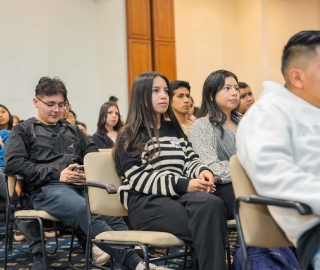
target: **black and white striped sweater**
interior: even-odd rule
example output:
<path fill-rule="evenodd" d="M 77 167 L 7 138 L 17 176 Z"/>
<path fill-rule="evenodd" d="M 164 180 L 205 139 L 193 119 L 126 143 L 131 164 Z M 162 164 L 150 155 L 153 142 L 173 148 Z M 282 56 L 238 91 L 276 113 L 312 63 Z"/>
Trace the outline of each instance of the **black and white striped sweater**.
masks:
<path fill-rule="evenodd" d="M 117 149 L 118 157 L 117 164 L 118 172 L 123 180 L 123 184 L 119 189 L 122 204 L 128 209 L 127 201 L 129 190 L 146 194 L 154 195 L 173 196 L 178 196 L 187 192 L 188 183 L 190 179 L 197 178 L 201 171 L 205 170 L 209 170 L 199 159 L 198 155 L 194 152 L 190 143 L 185 135 L 174 127 L 171 122 L 163 121 L 159 130 L 160 138 L 160 148 L 156 150 L 154 155 L 147 161 L 149 150 L 155 148 L 150 140 L 146 140 L 145 151 L 140 155 L 133 157 L 129 156 L 122 148 L 123 143 L 120 138 Z M 156 148 L 157 144 L 155 136 L 153 140 Z"/>

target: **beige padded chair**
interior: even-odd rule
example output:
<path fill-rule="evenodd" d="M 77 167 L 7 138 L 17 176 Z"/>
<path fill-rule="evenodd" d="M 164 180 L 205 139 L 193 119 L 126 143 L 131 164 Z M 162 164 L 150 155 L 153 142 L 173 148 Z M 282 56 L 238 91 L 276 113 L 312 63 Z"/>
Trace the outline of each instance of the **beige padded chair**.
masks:
<path fill-rule="evenodd" d="M 40 234 L 41 238 L 42 250 L 46 250 L 45 245 L 45 240 L 44 233 L 45 229 L 43 223 L 44 220 L 54 221 L 54 228 L 47 228 L 47 230 L 55 229 L 55 248 L 53 252 L 45 251 L 49 254 L 52 255 L 56 253 L 58 249 L 58 238 L 57 231 L 61 228 L 56 226 L 55 222 L 60 221 L 54 217 L 50 215 L 46 212 L 41 210 L 16 210 L 16 205 L 12 204 L 14 194 L 18 193 L 19 196 L 21 192 L 21 186 L 16 182 L 23 180 L 22 176 L 18 175 L 8 176 L 7 179 L 8 192 L 7 209 L 6 223 L 5 248 L 4 269 L 7 269 L 8 251 L 12 249 L 11 243 L 9 243 L 11 237 L 13 237 L 12 232 L 12 228 L 14 219 L 33 220 L 37 220 L 39 224 L 40 228 Z M 44 257 L 44 263 L 47 269 L 49 269 L 46 255 Z"/>
<path fill-rule="evenodd" d="M 287 238 L 284 233 L 271 216 L 268 210 L 267 205 L 277 206 L 296 209 L 301 215 L 307 215 L 312 213 L 311 209 L 306 205 L 298 202 L 275 199 L 270 198 L 257 195 L 251 181 L 242 167 L 236 155 L 233 155 L 230 160 L 230 168 L 233 187 L 236 199 L 235 204 L 235 216 L 238 234 L 243 255 L 244 261 L 242 269 L 248 269 L 246 247 L 246 245 L 266 248 L 277 247 L 283 247 L 292 246 L 292 244 Z"/>
<path fill-rule="evenodd" d="M 116 193 L 121 183 L 121 180 L 116 172 L 111 149 L 109 151 L 90 153 L 85 156 L 84 163 L 87 182 L 86 183 L 86 195 L 88 202 L 88 211 L 92 214 L 96 214 L 108 216 L 126 216 L 128 215 L 127 211 L 120 202 L 119 194 Z M 96 238 L 91 240 L 94 243 L 102 243 L 106 245 L 118 247 L 125 246 L 133 247 L 138 246 L 140 247 L 143 253 L 147 270 L 149 270 L 149 262 L 163 260 L 180 257 L 185 257 L 190 254 L 186 252 L 170 255 L 160 258 L 155 258 L 149 259 L 148 252 L 148 245 L 159 247 L 178 247 L 185 246 L 184 240 L 183 241 L 172 234 L 163 232 L 141 231 L 107 231 L 96 236 Z M 89 252 L 86 255 L 86 269 L 89 269 Z M 87 242 L 87 251 L 91 243 Z M 87 235 L 91 235 L 89 231 Z"/>

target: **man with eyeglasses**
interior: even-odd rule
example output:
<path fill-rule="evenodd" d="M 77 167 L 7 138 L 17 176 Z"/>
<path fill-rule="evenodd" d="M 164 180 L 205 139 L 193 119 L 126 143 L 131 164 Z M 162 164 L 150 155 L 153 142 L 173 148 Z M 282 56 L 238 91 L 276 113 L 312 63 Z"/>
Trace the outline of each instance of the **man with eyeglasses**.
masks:
<path fill-rule="evenodd" d="M 66 110 L 67 90 L 63 82 L 58 78 L 42 77 L 36 87 L 33 102 L 38 111 L 37 115 L 14 127 L 7 145 L 5 159 L 5 173 L 10 175 L 17 174 L 22 175 L 27 185 L 27 189 L 30 193 L 33 206 L 36 210 L 43 210 L 74 228 L 81 228 L 83 232 L 87 234 L 88 224 L 85 200 L 83 196 L 83 186 L 86 180 L 84 171 L 74 170 L 78 164 L 83 164 L 84 157 L 87 153 L 99 151 L 95 145 L 79 129 L 76 125 L 72 125 L 61 119 L 61 112 Z M 93 245 L 92 252 L 93 262 L 101 265 L 107 262 L 111 255 L 121 263 L 131 269 L 135 269 L 140 263 L 141 259 L 132 249 L 116 250 L 109 249 L 105 252 Z M 34 262 L 31 270 L 37 270 L 44 269 L 43 257 L 45 253 L 41 248 L 40 231 L 36 227 L 37 223 L 26 223 L 21 230 L 26 237 L 31 251 L 34 255 Z M 102 232 L 113 230 L 124 230 L 128 229 L 122 218 L 93 216 L 92 221 L 92 238 Z"/>

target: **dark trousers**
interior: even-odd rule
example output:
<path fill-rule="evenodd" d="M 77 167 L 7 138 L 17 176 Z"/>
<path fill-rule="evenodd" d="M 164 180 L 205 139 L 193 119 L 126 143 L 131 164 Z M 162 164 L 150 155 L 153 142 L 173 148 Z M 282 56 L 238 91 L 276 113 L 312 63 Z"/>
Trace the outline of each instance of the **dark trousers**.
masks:
<path fill-rule="evenodd" d="M 137 194 L 129 194 L 129 214 L 130 220 L 134 229 L 139 230 L 160 231 L 172 233 L 183 240 L 188 244 L 192 245 L 199 264 L 196 268 L 203 270 L 222 270 L 226 269 L 225 247 L 226 241 L 227 219 L 227 208 L 224 201 L 232 202 L 232 197 L 229 201 L 227 194 L 230 194 L 231 184 L 229 187 L 225 186 L 221 188 L 214 194 L 210 194 L 202 192 L 197 192 L 187 193 L 178 197 L 169 197 L 153 195 Z M 225 200 L 221 199 L 219 196 L 223 197 Z"/>

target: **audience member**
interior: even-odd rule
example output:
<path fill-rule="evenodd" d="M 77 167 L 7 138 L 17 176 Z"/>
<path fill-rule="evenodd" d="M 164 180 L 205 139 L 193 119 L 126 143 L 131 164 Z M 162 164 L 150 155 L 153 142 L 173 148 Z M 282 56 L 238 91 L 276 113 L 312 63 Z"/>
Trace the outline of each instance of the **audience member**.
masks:
<path fill-rule="evenodd" d="M 172 109 L 184 133 L 188 136 L 189 134 L 190 127 L 192 123 L 187 117 L 190 107 L 190 92 L 191 88 L 188 82 L 184 81 L 176 80 L 170 83 L 169 93 L 170 103 Z"/>
<path fill-rule="evenodd" d="M 118 104 L 118 98 L 114 96 L 110 96 L 109 101 L 110 102 L 112 102 L 116 104 L 117 106 Z"/>
<path fill-rule="evenodd" d="M 71 103 L 70 105 L 68 98 L 65 102 L 65 110 L 61 111 L 60 118 L 66 121 L 67 121 L 67 119 L 69 115 L 69 113 L 71 109 Z"/>
<path fill-rule="evenodd" d="M 182 130 L 169 104 L 169 81 L 164 75 L 154 72 L 147 72 L 139 75 L 133 83 L 131 99 L 126 124 L 119 132 L 113 153 L 118 173 L 124 181 L 119 190 L 122 203 L 129 211 L 129 217 L 134 229 L 169 232 L 175 235 L 194 247 L 194 257 L 199 262 L 195 264 L 195 269 L 207 270 L 217 269 L 221 270 L 226 269 L 225 252 L 226 228 L 226 212 L 223 205 L 223 201 L 216 195 L 216 189 L 211 171 L 204 165 L 200 161 Z"/>
<path fill-rule="evenodd" d="M 116 103 L 110 102 L 106 102 L 101 106 L 97 126 L 97 131 L 92 138 L 94 142 L 99 149 L 108 148 L 112 148 L 117 136 L 119 129 L 123 126 L 120 120 L 120 115 L 118 107 Z"/>
<path fill-rule="evenodd" d="M 217 70 L 208 76 L 204 83 L 202 95 L 202 102 L 199 114 L 200 118 L 195 121 L 191 127 L 190 132 L 189 139 L 193 146 L 195 151 L 199 156 L 201 161 L 208 166 L 215 176 L 217 191 L 219 191 L 220 196 L 224 202 L 228 215 L 228 219 L 233 219 L 233 209 L 234 195 L 231 180 L 229 164 L 229 158 L 236 153 L 235 134 L 240 117 L 236 111 L 236 108 L 239 102 L 239 92 L 238 81 L 236 75 L 229 71 L 223 70 Z"/>
<path fill-rule="evenodd" d="M 71 106 L 69 103 L 69 101 L 67 101 L 66 104 L 66 111 L 69 113 L 63 112 L 61 114 L 61 119 L 63 119 L 67 121 L 69 123 L 75 125 L 77 125 L 80 130 L 87 136 L 89 136 L 87 132 L 87 128 L 85 124 L 77 120 L 77 116 L 75 112 L 71 110 Z"/>
<path fill-rule="evenodd" d="M 14 126 L 20 123 L 20 120 L 18 116 L 14 115 L 12 115 L 13 119 L 13 126 Z"/>
<path fill-rule="evenodd" d="M 246 113 L 246 112 L 251 106 L 255 101 L 252 91 L 249 85 L 248 85 L 244 82 L 239 82 L 238 85 L 239 85 L 240 95 L 240 101 L 238 105 L 238 112 L 242 114 L 242 115 Z"/>
<path fill-rule="evenodd" d="M 186 116 L 186 117 L 189 121 L 193 122 L 198 118 L 195 115 L 195 109 L 198 108 L 194 106 L 194 98 L 193 100 L 192 96 L 190 96 L 190 105 L 188 113 Z"/>
<path fill-rule="evenodd" d="M 0 196 L 6 200 L 7 200 L 7 186 L 5 178 L 4 170 L 5 166 L 4 165 L 4 160 L 3 162 L 6 147 L 11 131 L 12 128 L 14 124 L 14 118 L 11 114 L 9 110 L 4 105 L 0 105 Z M 17 241 L 22 241 L 26 238 L 20 232 L 20 230 L 15 228 L 13 237 Z M 20 228 L 20 222 L 17 222 L 16 226 Z"/>
<path fill-rule="evenodd" d="M 34 209 L 41 209 L 60 220 L 75 228 L 81 228 L 85 234 L 88 230 L 88 224 L 85 199 L 83 195 L 83 185 L 85 181 L 85 173 L 80 170 L 74 170 L 78 164 L 83 164 L 84 157 L 87 153 L 98 151 L 95 145 L 81 132 L 77 126 L 68 124 L 64 120 L 60 120 L 61 112 L 66 109 L 67 91 L 63 82 L 58 78 L 41 77 L 36 87 L 33 102 L 38 112 L 37 116 L 29 119 L 13 128 L 6 150 L 5 159 L 5 172 L 9 174 L 22 174 L 27 185 L 27 189 L 30 193 Z M 124 230 L 128 228 L 121 217 L 107 217 L 103 219 L 95 214 L 92 218 L 92 235 L 87 237 L 93 238 L 100 233 L 112 230 Z M 142 259 L 131 249 L 114 250 L 106 248 L 108 253 L 130 269 L 136 269 Z M 39 229 L 33 231 L 33 236 L 30 248 L 34 256 L 34 262 L 31 269 L 44 269 L 43 260 L 43 251 L 40 246 Z M 98 264 L 103 264 L 109 259 L 109 255 L 93 244 L 92 251 L 93 260 Z M 104 222 L 109 219 L 109 223 Z"/>
<path fill-rule="evenodd" d="M 71 124 L 76 125 L 77 121 L 77 117 L 75 112 L 70 109 L 69 110 L 69 111 L 66 121 Z"/>
<path fill-rule="evenodd" d="M 109 102 L 113 102 L 114 103 L 118 106 L 119 106 L 118 103 L 119 98 L 118 100 L 118 98 L 114 96 L 110 96 L 109 101 Z M 125 122 L 122 116 L 120 115 L 119 115 L 121 123 L 122 123 L 123 126 Z"/>
<path fill-rule="evenodd" d="M 259 99 L 246 114 L 239 126 L 237 133 L 237 147 L 239 159 L 259 194 L 269 197 L 290 200 L 297 200 L 310 206 L 313 211 L 314 215 L 300 216 L 295 210 L 276 207 L 269 207 L 270 212 L 276 221 L 284 231 L 289 239 L 297 248 L 297 253 L 303 269 L 312 269 L 311 264 L 316 270 L 320 270 L 320 198 L 319 194 L 320 186 L 320 150 L 319 146 L 320 126 L 319 122 L 320 116 L 320 93 L 319 89 L 320 79 L 319 73 L 320 59 L 320 31 L 301 31 L 290 38 L 283 51 L 281 68 L 285 83 L 285 87 L 274 82 L 263 82 L 264 90 Z"/>
<path fill-rule="evenodd" d="M 0 130 L 11 130 L 13 126 L 13 118 L 9 111 L 4 105 L 0 105 Z"/>
<path fill-rule="evenodd" d="M 4 163 L 3 161 L 6 145 L 8 141 L 13 124 L 13 118 L 10 112 L 7 108 L 6 106 L 0 104 L 0 195 L 1 197 L 6 199 L 7 197 L 7 187 L 5 179 L 5 176 L 3 172 L 4 168 Z"/>

